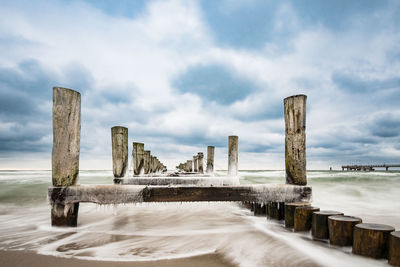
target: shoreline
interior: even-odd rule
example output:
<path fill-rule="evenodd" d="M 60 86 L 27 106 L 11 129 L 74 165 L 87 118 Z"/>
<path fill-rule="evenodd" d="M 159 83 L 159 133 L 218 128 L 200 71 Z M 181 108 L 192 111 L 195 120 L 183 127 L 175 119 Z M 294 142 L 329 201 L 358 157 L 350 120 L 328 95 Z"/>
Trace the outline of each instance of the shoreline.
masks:
<path fill-rule="evenodd" d="M 121 267 L 154 267 L 158 266 L 171 267 L 195 267 L 199 266 L 222 267 L 233 267 L 234 265 L 226 260 L 220 255 L 217 253 L 203 255 L 177 259 L 173 259 L 149 261 L 109 261 L 87 260 L 72 258 L 67 258 L 38 254 L 32 251 L 22 251 L 0 250 L 0 266 L 13 266 L 17 267 L 21 266 L 40 267 L 46 266 L 85 267 L 106 267 L 110 266 Z"/>

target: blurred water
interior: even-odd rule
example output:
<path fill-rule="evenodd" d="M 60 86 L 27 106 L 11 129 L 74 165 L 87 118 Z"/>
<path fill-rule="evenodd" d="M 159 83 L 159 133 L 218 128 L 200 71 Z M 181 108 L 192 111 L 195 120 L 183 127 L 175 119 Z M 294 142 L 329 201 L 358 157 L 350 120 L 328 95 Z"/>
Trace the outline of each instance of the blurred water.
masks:
<path fill-rule="evenodd" d="M 373 266 L 386 265 L 386 261 L 361 258 L 350 253 L 350 248 L 330 248 L 328 244 L 312 241 L 309 234 L 299 234 L 290 232 L 283 228 L 281 223 L 267 220 L 263 217 L 255 217 L 247 210 L 242 208 L 236 203 L 148 203 L 132 205 L 104 206 L 81 202 L 77 228 L 59 228 L 50 226 L 50 209 L 46 197 L 47 188 L 51 183 L 51 171 L 0 171 L 0 250 L 32 250 L 42 254 L 92 259 L 136 261 L 175 258 L 218 252 L 228 260 L 240 266 Z M 349 215 L 360 216 L 365 222 L 386 223 L 400 230 L 400 172 L 351 172 L 309 171 L 308 182 L 313 188 L 313 205 L 326 209 L 341 211 Z M 284 183 L 284 171 L 239 171 L 241 184 L 262 183 Z M 80 184 L 112 184 L 113 177 L 111 171 L 80 171 Z M 226 172 L 218 171 L 215 176 L 224 176 Z"/>

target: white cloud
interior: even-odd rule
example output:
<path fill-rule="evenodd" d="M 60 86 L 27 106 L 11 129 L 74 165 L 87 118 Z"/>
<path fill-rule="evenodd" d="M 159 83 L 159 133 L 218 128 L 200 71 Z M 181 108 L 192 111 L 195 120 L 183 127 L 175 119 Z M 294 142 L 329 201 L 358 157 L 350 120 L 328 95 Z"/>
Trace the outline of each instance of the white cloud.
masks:
<path fill-rule="evenodd" d="M 10 40 L 20 40 L 20 43 L 0 44 L 8 53 L 0 54 L 0 66 L 15 66 L 24 59 L 33 58 L 59 75 L 60 83 L 67 85 L 72 82 L 63 73 L 67 67 L 78 63 L 89 72 L 93 81 L 91 90 L 83 94 L 83 107 L 82 144 L 84 157 L 81 165 L 85 168 L 85 161 L 91 168 L 95 165 L 93 157 L 103 163 L 110 154 L 109 128 L 113 123 L 127 125 L 133 138 L 140 135 L 154 151 L 160 151 L 159 159 L 168 158 L 169 168 L 200 150 L 205 151 L 207 143 L 203 146 L 179 144 L 179 137 L 189 137 L 201 133 L 208 140 L 221 140 L 232 134 L 238 135 L 244 147 L 257 145 L 284 149 L 284 125 L 282 119 L 268 116 L 260 121 L 237 119 L 242 113 L 252 116 L 269 106 L 283 108 L 283 98 L 293 94 L 308 93 L 308 145 L 318 143 L 320 139 L 333 142 L 335 129 L 349 127 L 350 134 L 355 137 L 362 135 L 354 131 L 360 124 L 360 119 L 368 119 L 371 107 L 377 108 L 364 94 L 361 104 L 332 82 L 332 74 L 337 71 L 346 72 L 364 77 L 383 79 L 398 75 L 399 61 L 389 64 L 388 52 L 399 51 L 400 35 L 389 30 L 378 33 L 368 32 L 353 25 L 345 32 L 334 32 L 321 26 L 310 28 L 300 28 L 296 11 L 292 6 L 283 5 L 274 25 L 278 30 L 287 27 L 296 29 L 296 35 L 289 40 L 291 49 L 284 51 L 274 48 L 277 44 L 265 43 L 266 49 L 259 51 L 221 47 L 213 38 L 199 5 L 195 2 L 172 0 L 151 2 L 142 14 L 134 18 L 112 17 L 88 5 L 78 3 L 40 2 L 45 10 L 31 6 L 21 10 L 8 5 L 0 9 L 0 34 Z M 200 97 L 191 93 L 180 94 L 170 85 L 174 78 L 185 70 L 197 64 L 210 64 L 214 63 L 225 65 L 237 74 L 254 82 L 261 90 L 230 106 L 223 106 L 206 102 Z M 275 152 L 260 154 L 241 153 L 240 157 L 247 158 L 239 161 L 242 168 L 282 167 L 283 155 Z M 122 96 L 130 101 L 120 102 L 96 102 L 97 97 L 102 94 Z M 327 153 L 335 149 L 311 148 L 308 153 L 311 159 L 316 155 Z M 328 162 L 317 160 L 310 160 L 309 167 L 321 167 Z M 264 157 L 268 157 L 271 164 L 266 165 Z M 223 167 L 224 161 L 217 160 L 219 166 Z M 397 149 L 389 153 L 396 156 Z M 388 150 L 380 150 L 383 155 Z M 164 147 L 157 150 L 156 145 Z M 176 142 L 167 144 L 163 141 Z"/>

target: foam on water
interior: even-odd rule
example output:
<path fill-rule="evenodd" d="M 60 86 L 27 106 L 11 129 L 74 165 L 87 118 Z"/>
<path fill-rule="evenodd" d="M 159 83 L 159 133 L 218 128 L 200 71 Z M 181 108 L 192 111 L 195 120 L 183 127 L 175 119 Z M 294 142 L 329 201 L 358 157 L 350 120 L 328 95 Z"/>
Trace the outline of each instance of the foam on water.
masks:
<path fill-rule="evenodd" d="M 350 254 L 349 249 L 333 248 L 325 243 L 312 241 L 309 235 L 293 233 L 284 229 L 280 223 L 268 221 L 263 217 L 253 217 L 251 212 L 242 208 L 236 203 L 148 203 L 101 206 L 89 203 L 81 203 L 77 228 L 66 228 L 50 227 L 50 207 L 46 199 L 47 188 L 51 181 L 51 172 L 47 171 L 0 172 L 0 249 L 23 250 L 36 251 L 41 254 L 88 259 L 126 261 L 138 261 L 180 258 L 217 252 L 226 259 L 239 266 L 374 266 L 385 265 L 387 261 L 367 259 Z M 363 218 L 364 222 L 385 223 L 400 229 L 400 172 L 372 172 L 368 173 L 308 171 L 309 185 L 313 187 L 313 204 L 323 209 L 332 209 Z M 284 171 L 246 171 L 240 173 L 240 183 L 284 183 Z M 81 171 L 80 176 L 81 184 L 113 183 L 112 171 Z M 216 172 L 216 176 L 222 176 L 227 172 Z"/>

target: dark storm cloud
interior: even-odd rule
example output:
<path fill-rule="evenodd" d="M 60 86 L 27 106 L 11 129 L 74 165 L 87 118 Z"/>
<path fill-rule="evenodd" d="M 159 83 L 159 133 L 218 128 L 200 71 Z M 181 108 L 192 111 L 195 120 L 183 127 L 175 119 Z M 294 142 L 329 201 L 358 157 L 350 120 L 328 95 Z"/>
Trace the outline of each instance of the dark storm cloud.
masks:
<path fill-rule="evenodd" d="M 242 100 L 252 93 L 258 90 L 257 86 L 250 81 L 234 73 L 226 67 L 222 65 L 205 65 L 207 66 L 198 65 L 188 69 L 187 71 L 174 80 L 173 85 L 176 88 L 182 93 L 186 93 L 187 92 L 195 94 L 208 101 L 214 101 L 223 105 L 228 105 L 234 103 L 235 101 Z"/>
<path fill-rule="evenodd" d="M 41 101 L 44 99 L 49 99 L 51 96 L 51 91 L 49 88 L 54 84 L 53 75 L 43 70 L 36 60 L 27 60 L 20 63 L 16 69 L 6 68 L 0 68 L 0 118 L 5 121 L 21 122 L 35 116 L 43 116 L 40 110 Z"/>
<path fill-rule="evenodd" d="M 387 138 L 396 137 L 400 136 L 400 118 L 397 113 L 397 115 L 390 113 L 385 113 L 375 116 L 373 119 L 369 124 L 369 128 L 372 135 L 383 138 Z"/>
<path fill-rule="evenodd" d="M 368 79 L 359 77 L 356 75 L 337 72 L 332 74 L 332 81 L 337 85 L 339 89 L 346 91 L 350 93 L 366 93 L 377 92 L 383 90 L 397 89 L 400 90 L 400 77 L 392 77 L 384 79 Z"/>
<path fill-rule="evenodd" d="M 0 124 L 0 153 L 6 153 L 14 151 L 26 151 L 30 152 L 51 150 L 51 141 L 49 137 L 52 132 L 51 110 L 52 92 L 52 86 L 59 86 L 77 89 L 86 88 L 90 88 L 92 81 L 90 73 L 78 64 L 71 64 L 64 69 L 62 77 L 58 76 L 53 72 L 45 69 L 37 60 L 29 59 L 19 63 L 16 68 L 0 67 Z M 64 84 L 59 82 L 60 80 L 71 81 Z M 79 92 L 84 93 L 84 89 Z"/>

